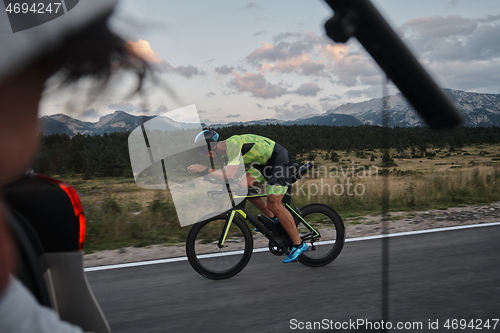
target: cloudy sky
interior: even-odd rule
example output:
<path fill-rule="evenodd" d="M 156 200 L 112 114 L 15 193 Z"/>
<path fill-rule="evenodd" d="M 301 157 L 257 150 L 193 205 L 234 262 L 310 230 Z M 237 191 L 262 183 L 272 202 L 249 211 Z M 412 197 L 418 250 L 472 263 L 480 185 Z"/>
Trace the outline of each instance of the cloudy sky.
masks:
<path fill-rule="evenodd" d="M 127 38 L 129 46 L 151 63 L 157 77 L 163 83 L 149 86 L 145 94 L 133 98 L 111 97 L 84 110 L 67 110 L 65 104 L 53 99 L 42 104 L 42 114 L 66 113 L 81 120 L 97 121 L 100 116 L 120 110 L 137 115 L 161 114 L 188 105 L 195 104 L 203 121 L 210 123 L 256 120 L 265 118 L 294 119 L 311 114 L 321 113 L 345 103 L 353 103 L 382 96 L 382 79 L 379 69 L 354 39 L 345 44 L 335 44 L 324 35 L 323 23 L 334 14 L 323 1 L 294 1 L 284 0 L 262 1 L 201 1 L 127 0 L 121 2 L 112 21 L 113 28 Z M 495 0 L 371 0 L 442 87 L 482 93 L 500 93 L 500 1 Z"/>

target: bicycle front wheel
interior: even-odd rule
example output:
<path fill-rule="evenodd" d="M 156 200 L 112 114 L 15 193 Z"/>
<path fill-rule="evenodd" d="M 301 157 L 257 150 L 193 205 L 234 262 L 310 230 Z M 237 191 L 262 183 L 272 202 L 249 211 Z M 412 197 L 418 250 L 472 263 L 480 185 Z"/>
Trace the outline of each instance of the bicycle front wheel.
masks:
<path fill-rule="evenodd" d="M 223 248 L 218 246 L 219 239 L 223 233 L 228 217 L 225 215 L 220 215 L 195 224 L 191 229 L 188 235 L 186 243 L 186 251 L 188 259 L 192 267 L 200 274 L 205 277 L 216 280 L 229 278 L 239 273 L 247 264 L 250 259 L 253 248 L 253 238 L 251 232 L 246 223 L 236 216 L 233 219 Z"/>
<path fill-rule="evenodd" d="M 309 204 L 300 209 L 302 218 L 306 221 L 299 223 L 298 228 L 299 234 L 304 241 L 309 246 L 309 250 L 301 255 L 298 260 L 305 265 L 315 267 L 327 265 L 333 261 L 340 253 L 344 245 L 345 237 L 345 228 L 342 220 L 335 210 L 328 206 L 321 204 Z M 312 232 L 306 224 L 313 228 Z"/>

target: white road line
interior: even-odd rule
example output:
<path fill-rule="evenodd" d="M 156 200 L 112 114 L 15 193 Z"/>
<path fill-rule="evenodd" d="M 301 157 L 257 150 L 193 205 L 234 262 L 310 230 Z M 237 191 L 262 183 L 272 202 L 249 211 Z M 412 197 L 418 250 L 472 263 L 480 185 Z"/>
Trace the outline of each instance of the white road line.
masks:
<path fill-rule="evenodd" d="M 350 238 L 346 239 L 346 242 L 350 242 L 370 240 L 403 236 L 438 232 L 449 231 L 482 227 L 496 226 L 500 225 L 500 222 L 491 222 L 493 223 L 488 223 L 469 225 L 448 227 L 432 229 L 413 231 L 382 235 L 378 235 L 362 237 Z M 84 269 L 85 272 L 89 272 L 131 267 L 150 265 L 169 263 L 173 262 L 186 261 L 188 257 L 184 256 L 184 257 L 171 258 L 138 262 L 120 264 L 100 266 L 88 267 Z M 253 253 L 270 251 L 268 248 L 258 248 L 253 250 Z M 226 252 L 224 255 L 228 255 L 241 254 L 241 251 Z M 221 254 L 216 254 L 214 255 L 205 255 L 206 258 L 218 256 Z M 323 242 L 323 244 L 328 243 L 330 242 Z"/>

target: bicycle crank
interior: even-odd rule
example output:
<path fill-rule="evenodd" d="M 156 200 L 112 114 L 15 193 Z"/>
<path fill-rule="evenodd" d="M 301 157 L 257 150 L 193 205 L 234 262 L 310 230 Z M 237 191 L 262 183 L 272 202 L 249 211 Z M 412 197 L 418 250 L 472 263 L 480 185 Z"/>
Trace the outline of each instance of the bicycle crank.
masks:
<path fill-rule="evenodd" d="M 273 255 L 280 256 L 286 253 L 279 247 L 279 246 L 275 244 L 270 241 L 268 245 L 268 247 L 270 251 Z"/>

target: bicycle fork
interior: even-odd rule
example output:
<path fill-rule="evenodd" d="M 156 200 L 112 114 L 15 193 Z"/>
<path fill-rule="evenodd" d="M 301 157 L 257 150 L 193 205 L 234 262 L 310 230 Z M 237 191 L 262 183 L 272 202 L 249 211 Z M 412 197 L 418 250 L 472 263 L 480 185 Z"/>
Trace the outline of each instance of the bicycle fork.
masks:
<path fill-rule="evenodd" d="M 224 225 L 223 231 L 221 234 L 217 245 L 218 245 L 219 248 L 223 248 L 233 220 L 236 212 L 235 210 L 232 210 Z"/>

